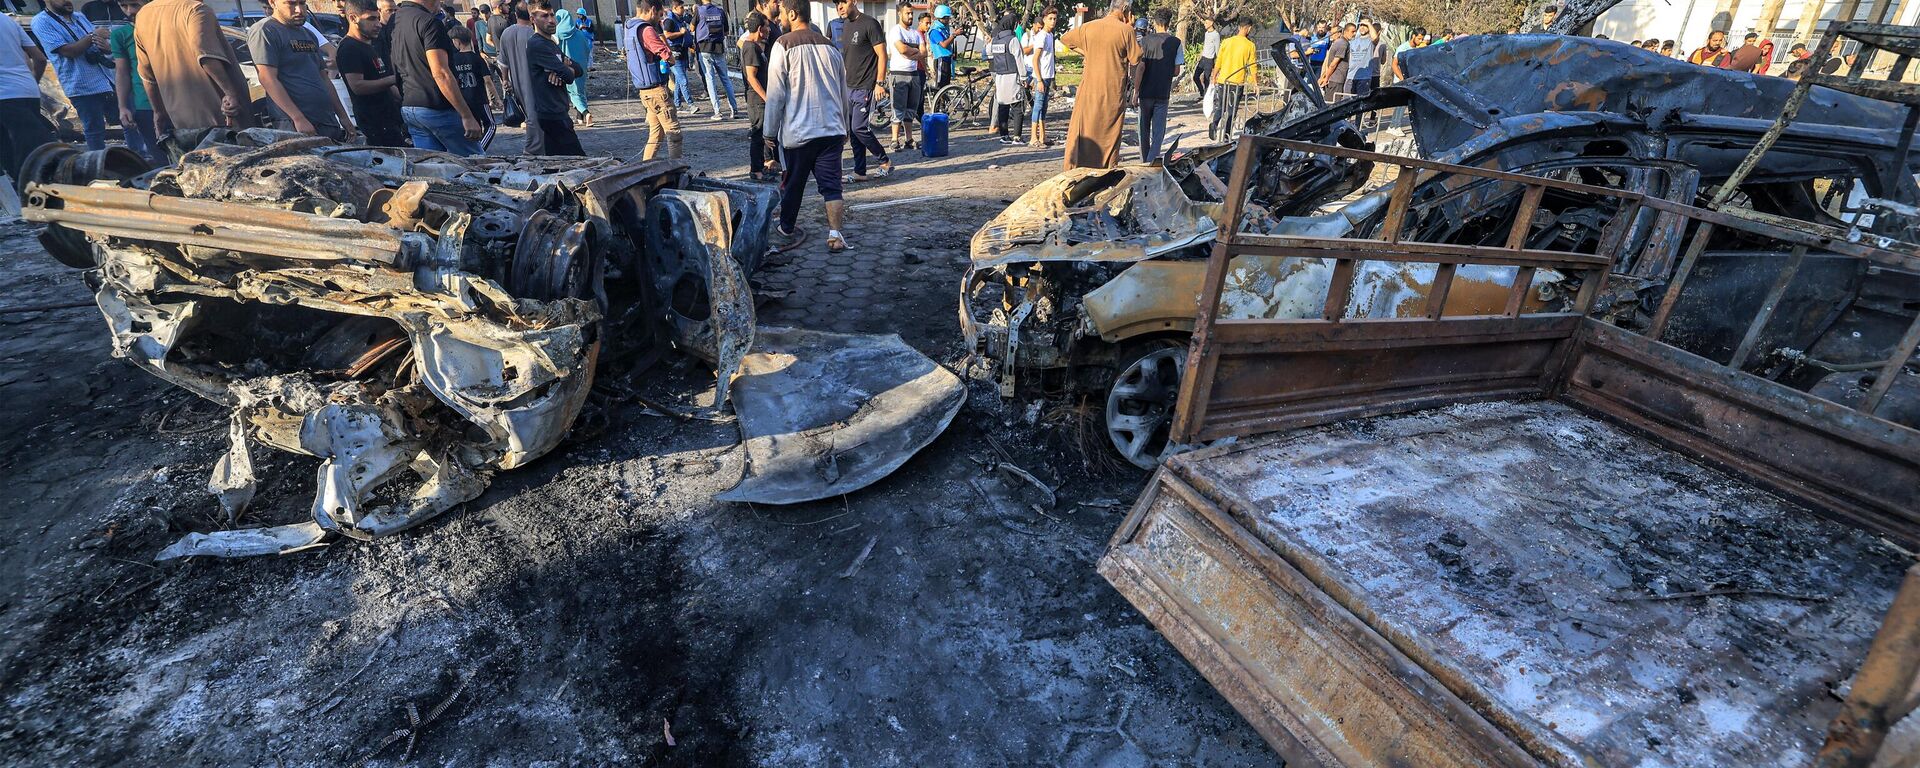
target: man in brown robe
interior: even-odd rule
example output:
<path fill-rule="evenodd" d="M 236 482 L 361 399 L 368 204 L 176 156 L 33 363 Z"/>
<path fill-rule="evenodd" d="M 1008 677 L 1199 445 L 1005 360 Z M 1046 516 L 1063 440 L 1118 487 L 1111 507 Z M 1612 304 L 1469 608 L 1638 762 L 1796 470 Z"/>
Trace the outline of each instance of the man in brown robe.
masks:
<path fill-rule="evenodd" d="M 1110 168 L 1117 165 L 1124 121 L 1124 90 L 1128 74 L 1142 56 L 1132 23 L 1129 0 L 1111 0 L 1105 17 L 1083 24 L 1061 36 L 1061 41 L 1083 55 L 1083 76 L 1071 115 L 1065 149 L 1065 168 Z"/>

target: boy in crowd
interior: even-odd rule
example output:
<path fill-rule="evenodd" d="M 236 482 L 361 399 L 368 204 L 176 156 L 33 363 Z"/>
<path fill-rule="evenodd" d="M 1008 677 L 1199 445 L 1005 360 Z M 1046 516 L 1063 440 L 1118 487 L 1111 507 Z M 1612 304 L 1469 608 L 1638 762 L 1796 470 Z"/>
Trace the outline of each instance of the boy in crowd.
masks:
<path fill-rule="evenodd" d="M 1029 33 L 1024 47 L 1029 63 L 1028 71 L 1031 76 L 1033 98 L 1029 119 L 1032 126 L 1032 132 L 1029 147 L 1045 147 L 1050 145 L 1047 139 L 1045 123 L 1050 93 L 1056 77 L 1056 53 L 1058 38 L 1055 32 L 1059 17 L 1058 10 L 1049 9 L 1044 12 L 1038 28 Z"/>
<path fill-rule="evenodd" d="M 384 147 L 410 147 L 411 143 L 401 116 L 397 78 L 378 44 L 384 28 L 380 15 L 371 0 L 352 0 L 342 5 L 349 33 L 338 43 L 337 66 L 348 89 L 355 117 L 368 145 Z"/>
<path fill-rule="evenodd" d="M 485 131 L 491 130 L 494 124 L 491 114 L 488 95 L 493 85 L 489 67 L 476 49 L 474 35 L 464 28 L 456 28 L 450 32 L 456 50 L 450 61 L 461 92 L 468 106 Z M 488 141 L 483 137 L 482 146 Z"/>
<path fill-rule="evenodd" d="M 773 176 L 767 165 L 768 149 L 765 131 L 767 53 L 765 44 L 769 22 L 764 14 L 757 12 L 748 16 L 745 23 L 745 33 L 740 39 L 739 44 L 750 124 L 749 133 L 749 160 L 750 178 L 761 181 L 772 180 Z"/>

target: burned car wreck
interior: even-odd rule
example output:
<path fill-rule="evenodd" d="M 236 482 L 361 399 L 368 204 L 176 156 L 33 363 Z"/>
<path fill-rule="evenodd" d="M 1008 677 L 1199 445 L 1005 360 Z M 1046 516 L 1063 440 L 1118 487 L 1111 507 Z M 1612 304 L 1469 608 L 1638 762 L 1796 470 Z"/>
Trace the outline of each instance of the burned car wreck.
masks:
<path fill-rule="evenodd" d="M 1163 453 L 1210 249 L 1221 224 L 1235 145 L 1187 151 L 1164 164 L 1070 171 L 1037 186 L 975 233 L 958 308 L 970 348 L 987 360 L 1002 396 L 1027 401 L 1072 396 L 1104 407 L 1103 427 L 1116 451 L 1137 466 L 1153 467 Z M 1545 36 L 1469 36 L 1406 54 L 1407 80 L 1328 107 L 1310 85 L 1296 82 L 1295 108 L 1249 119 L 1248 134 L 1356 149 L 1376 149 L 1359 124 L 1404 114 L 1408 128 L 1403 153 L 1422 159 L 1624 190 L 1690 205 L 1704 203 L 1766 133 L 1794 88 L 1791 81 L 1684 64 L 1616 42 Z M 1402 183 L 1409 238 L 1464 247 L 1502 245 L 1517 215 L 1535 219 L 1526 247 L 1594 253 L 1603 227 L 1622 211 L 1609 199 L 1553 190 L 1528 203 L 1518 187 L 1438 172 L 1393 179 L 1373 162 L 1262 147 L 1248 172 L 1243 231 L 1349 241 L 1362 248 L 1377 246 Z M 1738 188 L 1733 202 L 1755 216 L 1804 223 L 1841 237 L 1913 239 L 1916 160 L 1900 141 L 1901 107 L 1816 87 L 1793 123 Z M 1227 270 L 1221 319 L 1283 319 L 1315 315 L 1333 270 L 1328 261 L 1277 252 L 1238 255 Z M 1675 224 L 1641 210 L 1600 298 L 1619 315 L 1648 314 L 1675 256 L 1646 260 L 1639 245 L 1676 239 Z M 1423 296 L 1435 277 L 1433 265 L 1366 262 L 1353 277 L 1351 313 L 1364 317 L 1412 317 L 1427 312 Z M 1728 233 L 1711 242 L 1702 258 L 1726 276 L 1717 289 L 1756 300 L 1767 278 L 1752 271 L 1749 257 L 1780 246 Z M 1442 310 L 1450 314 L 1499 314 L 1514 268 L 1461 265 Z M 1845 364 L 1808 352 L 1813 337 L 1804 330 L 1796 343 L 1782 343 L 1757 366 L 1838 374 Z M 1579 278 L 1544 269 L 1529 273 L 1528 308 L 1564 303 L 1582 288 Z M 1676 320 L 1673 333 L 1694 333 L 1699 347 L 1731 347 L 1741 340 L 1707 318 Z M 1858 292 L 1881 294 L 1899 276 L 1834 274 L 1827 299 Z M 1839 317 L 1838 303 L 1807 304 L 1811 328 Z"/>
<path fill-rule="evenodd" d="M 435 152 L 370 148 L 258 129 L 213 137 L 169 167 L 135 174 L 118 149 L 86 154 L 57 144 L 42 149 L 26 188 L 26 218 L 49 225 L 42 242 L 64 263 L 90 269 L 117 356 L 231 410 L 228 449 L 208 484 L 232 518 L 246 508 L 254 496 L 253 450 L 265 447 L 321 458 L 309 522 L 189 535 L 160 556 L 263 554 L 301 549 L 336 535 L 365 539 L 404 531 L 482 493 L 494 472 L 521 467 L 556 448 L 581 414 L 597 376 L 634 376 L 674 349 L 707 361 L 716 372 L 710 411 L 733 410 L 746 450 L 745 474 L 723 499 L 787 504 L 850 492 L 882 478 L 941 433 L 965 399 L 959 379 L 893 336 L 866 337 L 757 326 L 749 277 L 763 259 L 777 192 L 770 186 L 702 179 L 677 162 L 562 158 L 458 158 Z"/>

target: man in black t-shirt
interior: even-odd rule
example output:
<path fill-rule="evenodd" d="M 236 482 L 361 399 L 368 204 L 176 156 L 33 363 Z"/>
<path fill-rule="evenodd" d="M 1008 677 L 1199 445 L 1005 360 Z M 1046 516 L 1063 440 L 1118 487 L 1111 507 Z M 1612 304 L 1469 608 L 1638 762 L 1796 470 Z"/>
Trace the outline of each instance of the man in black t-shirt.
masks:
<path fill-rule="evenodd" d="M 1139 147 L 1143 163 L 1151 163 L 1159 159 L 1165 139 L 1168 104 L 1172 82 L 1176 78 L 1184 51 L 1179 39 L 1169 33 L 1172 12 L 1163 8 L 1152 14 L 1153 29 L 1141 38 L 1143 56 L 1139 72 L 1135 77 L 1137 83 Z"/>
<path fill-rule="evenodd" d="M 885 85 L 885 34 L 878 20 L 861 12 L 854 0 L 838 0 L 837 9 L 844 22 L 840 39 L 848 96 L 848 132 L 853 146 L 854 168 L 853 181 L 867 181 L 867 156 L 870 152 L 880 163 L 880 170 L 873 177 L 882 177 L 892 172 L 893 164 L 872 130 L 870 120 L 874 90 Z"/>
<path fill-rule="evenodd" d="M 399 80 L 403 119 L 416 147 L 447 152 L 463 156 L 480 154 L 483 150 L 476 142 L 484 134 L 481 125 L 467 106 L 461 94 L 451 66 L 454 49 L 446 26 L 438 12 L 439 0 L 406 0 L 396 6 L 388 33 L 391 49 L 391 62 Z"/>
<path fill-rule="evenodd" d="M 740 39 L 739 43 L 750 125 L 749 138 L 750 176 L 757 180 L 771 180 L 767 167 L 768 147 L 764 131 L 767 68 L 768 64 L 765 41 L 768 33 L 766 17 L 756 12 L 748 16 L 745 23 L 745 33 Z"/>
<path fill-rule="evenodd" d="M 401 115 L 396 78 L 388 61 L 374 43 L 381 38 L 383 26 L 372 0 L 354 0 L 343 5 L 349 34 L 338 42 L 335 64 L 347 86 L 355 119 L 369 146 L 394 147 L 411 147 Z"/>

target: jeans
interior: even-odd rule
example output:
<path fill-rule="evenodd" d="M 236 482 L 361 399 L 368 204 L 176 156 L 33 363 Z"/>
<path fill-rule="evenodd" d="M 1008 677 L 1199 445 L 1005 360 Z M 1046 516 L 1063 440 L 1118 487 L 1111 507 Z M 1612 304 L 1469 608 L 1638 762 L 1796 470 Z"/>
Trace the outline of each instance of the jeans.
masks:
<path fill-rule="evenodd" d="M 671 64 L 670 69 L 673 81 L 673 100 L 675 105 L 691 105 L 695 103 L 688 84 L 687 70 L 684 64 L 679 58 L 675 58 Z"/>
<path fill-rule="evenodd" d="M 728 73 L 728 69 L 723 55 L 703 51 L 699 54 L 706 83 L 706 88 L 713 111 L 716 116 L 719 109 L 717 92 L 715 87 L 716 79 L 724 89 L 729 103 L 730 112 L 738 112 L 738 106 Z"/>
<path fill-rule="evenodd" d="M 1193 81 L 1196 87 L 1196 91 L 1203 96 L 1211 83 L 1211 79 L 1215 58 L 1200 58 L 1193 72 Z"/>
<path fill-rule="evenodd" d="M 668 146 L 668 158 L 675 159 L 682 157 L 682 134 L 673 98 L 665 86 L 640 90 L 649 136 L 641 159 L 650 160 L 657 158 L 663 145 Z"/>
<path fill-rule="evenodd" d="M 28 154 L 43 144 L 56 140 L 54 128 L 40 113 L 40 98 L 0 99 L 0 170 L 13 177 L 18 185 L 20 166 Z"/>
<path fill-rule="evenodd" d="M 1054 81 L 1050 78 L 1034 80 L 1035 86 L 1033 90 L 1033 104 L 1029 118 L 1032 123 L 1039 124 L 1044 122 L 1050 91 Z"/>
<path fill-rule="evenodd" d="M 781 188 L 780 230 L 789 233 L 794 232 L 807 178 L 811 175 L 823 199 L 830 202 L 842 199 L 841 157 L 845 136 L 829 136 L 812 139 L 797 147 L 784 147 Z"/>
<path fill-rule="evenodd" d="M 402 106 L 402 115 L 415 147 L 428 150 L 448 152 L 458 156 L 469 156 L 482 154 L 482 149 L 477 143 L 465 137 L 462 122 L 457 111 L 452 109 L 437 110 L 415 106 Z"/>
<path fill-rule="evenodd" d="M 1166 99 L 1151 99 L 1141 98 L 1139 102 L 1138 126 L 1139 146 L 1143 163 L 1150 163 L 1159 158 L 1165 139 L 1168 104 Z"/>
<path fill-rule="evenodd" d="M 157 165 L 169 162 L 164 151 L 160 150 L 154 119 L 154 113 L 150 110 L 136 110 L 133 112 L 134 124 L 123 126 L 126 143 L 129 147 Z"/>
<path fill-rule="evenodd" d="M 867 156 L 871 153 L 883 166 L 889 162 L 887 153 L 872 131 L 870 120 L 873 97 L 872 88 L 861 88 L 848 91 L 849 119 L 848 134 L 853 144 L 854 169 L 856 175 L 865 176 L 867 168 Z"/>
<path fill-rule="evenodd" d="M 97 151 L 105 148 L 105 141 L 109 110 L 113 110 L 117 115 L 114 92 L 106 92 L 79 96 L 68 96 L 69 100 L 73 105 L 82 124 L 82 130 L 85 143 L 89 150 Z"/>

